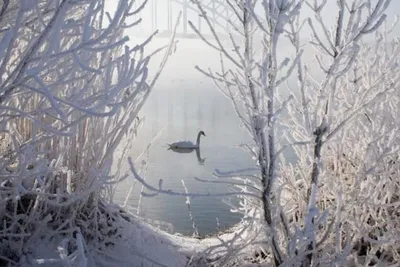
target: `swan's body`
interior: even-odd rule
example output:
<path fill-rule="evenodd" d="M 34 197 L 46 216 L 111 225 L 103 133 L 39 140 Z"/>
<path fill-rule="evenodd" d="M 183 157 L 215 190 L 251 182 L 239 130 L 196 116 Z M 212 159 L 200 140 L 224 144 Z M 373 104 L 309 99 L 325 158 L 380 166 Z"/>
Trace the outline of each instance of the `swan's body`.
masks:
<path fill-rule="evenodd" d="M 169 144 L 168 144 L 170 147 L 170 149 L 195 149 L 200 147 L 200 139 L 201 135 L 202 135 L 206 136 L 204 132 L 202 131 L 200 131 L 197 136 L 196 144 L 190 141 L 180 141 Z"/>

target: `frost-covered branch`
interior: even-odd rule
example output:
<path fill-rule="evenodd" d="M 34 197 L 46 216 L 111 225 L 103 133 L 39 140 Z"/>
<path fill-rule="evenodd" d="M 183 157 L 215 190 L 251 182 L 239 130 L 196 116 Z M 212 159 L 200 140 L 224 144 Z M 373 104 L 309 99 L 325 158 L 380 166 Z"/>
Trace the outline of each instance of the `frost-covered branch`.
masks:
<path fill-rule="evenodd" d="M 120 165 L 126 155 L 126 146 L 120 158 L 115 157 L 116 148 L 121 141 L 133 139 L 140 123 L 136 123 L 139 110 L 150 93 L 175 45 L 174 34 L 166 47 L 152 52 L 146 50 L 154 35 L 149 36 L 144 42 L 134 41 L 134 46 L 129 48 L 129 37 L 125 35 L 125 30 L 137 27 L 141 21 L 137 19 L 147 1 L 140 5 L 135 5 L 133 0 L 115 0 L 115 11 L 109 13 L 104 0 L 61 1 L 45 0 L 32 1 L 26 0 L 11 0 L 2 2 L 0 9 L 0 190 L 0 255 L 14 255 L 10 260 L 18 262 L 25 245 L 31 243 L 41 231 L 48 232 L 47 227 L 52 229 L 52 235 L 64 234 L 71 240 L 76 237 L 78 252 L 65 256 L 65 263 L 73 264 L 70 260 L 81 257 L 80 263 L 84 266 L 83 244 L 99 248 L 106 246 L 118 233 L 111 222 L 117 215 L 105 203 L 111 200 L 113 188 L 125 176 L 110 171 L 113 164 Z M 155 54 L 165 52 L 152 80 L 149 79 L 148 64 Z M 71 230 L 79 228 L 80 236 Z M 47 214 L 51 219 L 43 222 Z M 8 252 L 4 244 L 13 250 Z"/>
<path fill-rule="evenodd" d="M 382 207 L 382 201 L 396 205 L 397 193 L 386 187 L 397 188 L 394 178 L 399 171 L 398 158 L 395 154 L 400 142 L 397 132 L 399 122 L 394 114 L 398 114 L 399 94 L 399 42 L 395 39 L 388 42 L 387 37 L 391 29 L 382 26 L 387 19 L 385 12 L 390 4 L 389 0 L 368 1 L 336 1 L 336 18 L 327 19 L 328 0 L 270 1 L 235 0 L 229 2 L 228 6 L 238 19 L 225 34 L 231 41 L 222 43 L 215 28 L 207 23 L 215 39 L 209 40 L 201 36 L 203 42 L 221 53 L 221 71 L 207 70 L 200 67 L 195 67 L 212 80 L 218 89 L 231 100 L 236 114 L 251 136 L 253 143 L 241 145 L 257 163 L 258 175 L 235 173 L 217 176 L 221 178 L 233 177 L 236 181 L 218 180 L 209 182 L 245 187 L 248 180 L 250 190 L 262 189 L 261 201 L 243 197 L 239 205 L 247 218 L 255 210 L 261 211 L 264 220 L 266 236 L 263 248 L 268 252 L 264 261 L 277 266 L 316 266 L 327 263 L 345 265 L 352 259 L 357 263 L 359 255 L 355 251 L 357 246 L 372 246 L 373 240 L 366 238 L 371 235 L 380 240 L 374 248 L 376 253 L 378 244 L 392 244 L 389 232 L 395 235 L 393 231 L 396 219 L 393 210 L 385 210 L 385 219 L 380 219 L 377 214 L 382 214 L 376 207 Z M 310 29 L 312 51 L 304 44 L 303 33 L 306 27 Z M 193 1 L 205 21 L 209 20 L 200 1 Z M 302 18 L 299 14 L 309 8 L 315 15 L 311 18 Z M 390 248 L 383 253 L 395 259 L 396 252 Z M 373 182 L 386 193 L 374 191 Z M 314 55 L 315 63 L 308 60 L 310 52 Z M 355 223 L 354 213 L 363 218 Z M 284 44 L 288 41 L 292 46 L 290 52 Z M 373 251 L 365 253 L 367 263 Z M 289 148 L 293 151 L 295 159 L 288 154 Z M 379 234 L 373 231 L 375 226 L 379 228 Z"/>
<path fill-rule="evenodd" d="M 163 181 L 164 180 L 160 179 L 158 185 L 158 189 L 146 182 L 146 180 L 139 175 L 134 166 L 133 162 L 131 158 L 129 158 L 130 169 L 132 174 L 133 174 L 133 178 L 140 182 L 145 188 L 151 192 L 151 193 L 142 192 L 141 195 L 149 197 L 153 197 L 159 194 L 163 194 L 173 196 L 181 196 L 194 198 L 197 197 L 219 197 L 234 196 L 238 196 L 242 195 L 256 198 L 260 198 L 258 194 L 247 192 L 237 192 L 215 193 L 216 194 L 208 193 L 194 193 L 182 192 L 178 192 L 168 189 L 163 189 Z"/>

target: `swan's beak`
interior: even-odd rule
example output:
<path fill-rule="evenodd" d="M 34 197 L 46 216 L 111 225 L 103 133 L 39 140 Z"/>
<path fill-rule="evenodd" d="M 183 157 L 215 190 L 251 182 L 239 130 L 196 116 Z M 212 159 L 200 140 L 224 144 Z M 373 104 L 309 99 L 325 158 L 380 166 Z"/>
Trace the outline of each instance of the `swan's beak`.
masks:
<path fill-rule="evenodd" d="M 207 134 L 203 133 L 204 136 L 207 136 L 205 135 Z"/>

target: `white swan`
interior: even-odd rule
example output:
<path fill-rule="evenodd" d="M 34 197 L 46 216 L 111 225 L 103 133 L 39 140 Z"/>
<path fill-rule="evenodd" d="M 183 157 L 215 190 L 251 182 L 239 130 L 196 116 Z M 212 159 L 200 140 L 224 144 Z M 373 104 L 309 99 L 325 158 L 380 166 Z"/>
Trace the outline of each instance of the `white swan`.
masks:
<path fill-rule="evenodd" d="M 200 131 L 197 136 L 196 144 L 190 141 L 180 141 L 169 144 L 169 149 L 194 149 L 199 148 L 200 144 L 200 139 L 201 135 L 202 135 L 206 136 L 204 132 L 202 131 Z"/>

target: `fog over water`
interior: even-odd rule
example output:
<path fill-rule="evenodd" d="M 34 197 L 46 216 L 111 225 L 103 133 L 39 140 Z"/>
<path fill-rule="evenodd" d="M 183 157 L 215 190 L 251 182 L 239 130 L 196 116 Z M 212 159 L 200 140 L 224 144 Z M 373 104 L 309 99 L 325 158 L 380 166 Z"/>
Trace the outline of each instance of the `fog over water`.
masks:
<path fill-rule="evenodd" d="M 196 70 L 194 66 L 199 65 L 205 68 L 210 67 L 218 71 L 218 61 L 213 59 L 218 55 L 197 40 L 179 40 L 177 51 L 171 58 L 140 114 L 145 117 L 145 121 L 135 140 L 130 154 L 134 159 L 144 150 L 154 137 L 162 131 L 161 135 L 156 139 L 143 159 L 147 162 L 147 170 L 144 176 L 149 183 L 157 188 L 159 179 L 164 179 L 164 188 L 184 192 L 181 180 L 184 180 L 189 192 L 204 193 L 212 193 L 229 192 L 229 187 L 218 184 L 202 183 L 193 178 L 214 179 L 212 175 L 215 170 L 227 171 L 245 168 L 254 167 L 254 162 L 247 153 L 237 146 L 241 144 L 250 142 L 250 136 L 242 126 L 234 111 L 230 100 L 225 97 L 216 89 L 211 80 Z M 149 219 L 163 222 L 161 228 L 166 229 L 172 225 L 174 231 L 190 235 L 193 231 L 185 198 L 160 195 L 152 198 L 142 197 L 139 215 Z M 230 207 L 219 198 L 193 198 L 191 202 L 191 210 L 200 234 L 204 235 L 216 232 L 218 227 L 223 229 L 239 221 L 241 216 L 230 212 Z M 131 177 L 118 186 L 115 201 L 121 204 L 125 201 L 126 195 L 133 186 L 133 191 L 128 202 L 128 209 L 136 213 L 140 195 L 141 185 L 137 183 Z M 176 153 L 168 149 L 167 144 L 181 140 L 195 141 L 199 130 L 203 130 L 207 135 L 201 139 L 199 155 L 194 151 L 190 153 Z M 150 68 L 156 67 L 157 59 Z M 129 164 L 125 163 L 123 169 L 127 169 Z M 162 44 L 162 39 L 156 41 Z"/>

